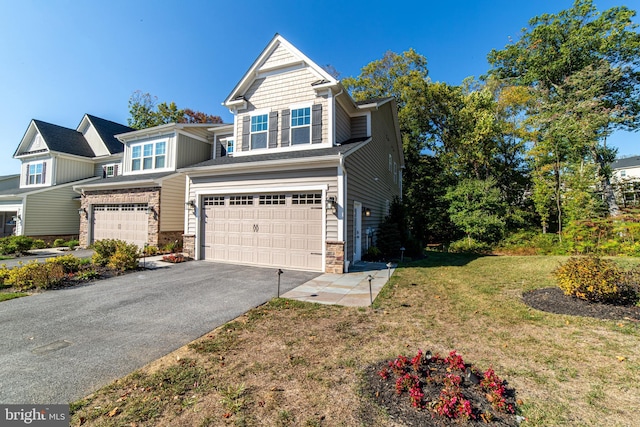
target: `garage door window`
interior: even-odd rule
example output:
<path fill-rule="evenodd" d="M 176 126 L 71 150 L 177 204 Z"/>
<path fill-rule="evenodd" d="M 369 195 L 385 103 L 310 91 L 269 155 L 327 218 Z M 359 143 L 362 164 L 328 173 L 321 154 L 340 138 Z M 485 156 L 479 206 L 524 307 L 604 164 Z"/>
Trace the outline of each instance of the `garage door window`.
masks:
<path fill-rule="evenodd" d="M 321 193 L 312 193 L 310 194 L 292 194 L 292 205 L 317 205 L 322 203 Z"/>
<path fill-rule="evenodd" d="M 242 206 L 253 205 L 253 196 L 230 196 L 229 200 L 231 206 Z"/>
<path fill-rule="evenodd" d="M 206 206 L 224 206 L 224 200 L 225 200 L 224 196 L 213 196 L 211 197 L 205 197 L 203 200 L 203 205 Z"/>
<path fill-rule="evenodd" d="M 261 195 L 259 199 L 259 204 L 262 205 L 284 205 L 286 202 L 286 196 L 282 194 L 283 195 Z"/>

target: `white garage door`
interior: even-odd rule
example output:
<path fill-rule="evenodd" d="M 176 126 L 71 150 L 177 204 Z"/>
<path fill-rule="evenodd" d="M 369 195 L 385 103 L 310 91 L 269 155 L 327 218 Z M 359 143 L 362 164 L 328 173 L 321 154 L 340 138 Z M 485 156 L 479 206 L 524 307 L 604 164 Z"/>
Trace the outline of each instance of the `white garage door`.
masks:
<path fill-rule="evenodd" d="M 322 271 L 322 193 L 290 194 L 232 195 L 203 197 L 202 215 L 203 229 L 201 245 L 204 258 L 208 260 L 284 268 L 318 271 Z"/>
<path fill-rule="evenodd" d="M 93 205 L 92 242 L 104 239 L 114 239 L 123 240 L 137 245 L 142 249 L 147 241 L 148 234 L 147 231 L 148 223 L 147 204 L 107 204 L 103 205 Z"/>

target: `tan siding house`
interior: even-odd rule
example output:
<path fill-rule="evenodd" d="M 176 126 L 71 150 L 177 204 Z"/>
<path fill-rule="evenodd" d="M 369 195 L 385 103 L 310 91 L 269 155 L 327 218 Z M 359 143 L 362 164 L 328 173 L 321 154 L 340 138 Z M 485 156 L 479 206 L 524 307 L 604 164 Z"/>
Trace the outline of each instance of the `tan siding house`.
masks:
<path fill-rule="evenodd" d="M 276 34 L 223 103 L 234 113 L 233 136 L 235 147 L 232 156 L 217 156 L 205 162 L 180 169 L 187 177 L 184 249 L 191 257 L 219 262 L 342 273 L 358 261 L 374 241 L 376 229 L 386 214 L 390 201 L 401 196 L 402 149 L 394 100 L 386 99 L 355 103 L 340 83 L 281 36 Z"/>
<path fill-rule="evenodd" d="M 79 195 L 73 191 L 72 186 L 97 179 L 103 175 L 103 167 L 106 163 L 119 164 L 123 149 L 122 143 L 115 140 L 114 135 L 133 130 L 126 126 L 90 115 L 86 114 L 75 130 L 37 120 L 32 120 L 13 157 L 22 162 L 19 180 L 12 185 L 0 188 L 0 216 L 5 222 L 5 228 L 1 230 L 3 235 L 12 234 L 25 235 L 50 240 L 57 238 L 78 238 L 80 217 L 78 210 L 80 206 Z M 10 222 L 6 222 L 6 218 L 11 218 Z"/>

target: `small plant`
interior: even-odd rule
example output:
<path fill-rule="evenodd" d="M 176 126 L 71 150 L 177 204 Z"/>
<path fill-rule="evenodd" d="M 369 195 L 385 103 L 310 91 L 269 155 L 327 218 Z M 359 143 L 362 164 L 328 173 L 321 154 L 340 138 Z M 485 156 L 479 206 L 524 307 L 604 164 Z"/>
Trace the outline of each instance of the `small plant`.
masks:
<path fill-rule="evenodd" d="M 625 271 L 618 267 L 613 261 L 602 259 L 596 256 L 589 256 L 585 257 L 573 257 L 554 271 L 558 286 L 568 295 L 594 302 L 617 304 L 635 304 L 638 300 L 638 285 L 640 277 L 640 271 L 635 270 Z"/>
<path fill-rule="evenodd" d="M 230 385 L 223 389 L 219 390 L 219 392 L 222 397 L 220 402 L 224 407 L 227 411 L 228 414 L 235 414 L 239 412 L 245 404 L 245 400 L 244 395 L 246 391 L 246 386 L 243 384 L 234 387 Z"/>
<path fill-rule="evenodd" d="M 171 253 L 174 253 L 180 250 L 181 250 L 181 246 L 178 241 L 179 240 L 174 240 L 176 241 L 166 243 L 163 247 L 163 251 Z"/>
<path fill-rule="evenodd" d="M 62 265 L 53 263 L 40 263 L 35 260 L 10 270 L 8 276 L 5 281 L 6 284 L 13 286 L 18 290 L 22 291 L 36 288 L 46 289 L 56 284 L 61 282 L 65 275 Z"/>
<path fill-rule="evenodd" d="M 56 238 L 53 243 L 53 247 L 61 247 L 65 246 L 65 240 L 61 238 Z"/>
<path fill-rule="evenodd" d="M 162 259 L 163 261 L 173 263 L 179 263 L 184 262 L 187 260 L 184 256 L 183 254 L 175 254 L 171 253 L 173 254 L 164 255 Z"/>
<path fill-rule="evenodd" d="M 143 252 L 145 256 L 153 256 L 157 254 L 158 252 L 158 247 L 153 245 L 146 245 L 144 248 Z"/>
<path fill-rule="evenodd" d="M 75 247 L 79 246 L 80 242 L 76 239 L 73 239 L 67 242 L 66 242 L 64 246 L 68 247 L 71 250 L 75 249 Z"/>
<path fill-rule="evenodd" d="M 64 273 L 74 273 L 80 270 L 81 266 L 86 264 L 87 262 L 71 254 L 67 254 L 67 255 L 56 257 L 47 258 L 45 262 L 55 264 L 62 266 Z"/>

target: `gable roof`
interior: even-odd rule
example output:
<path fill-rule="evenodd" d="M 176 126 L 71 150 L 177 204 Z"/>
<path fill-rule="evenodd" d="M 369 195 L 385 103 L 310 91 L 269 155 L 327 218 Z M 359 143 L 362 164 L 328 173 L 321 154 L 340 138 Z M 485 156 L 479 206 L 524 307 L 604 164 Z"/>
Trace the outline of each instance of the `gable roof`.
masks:
<path fill-rule="evenodd" d="M 611 164 L 611 169 L 621 169 L 635 167 L 640 167 L 640 156 L 634 156 L 630 157 L 617 159 Z"/>
<path fill-rule="evenodd" d="M 118 140 L 114 135 L 135 131 L 133 128 L 111 121 L 88 114 L 86 116 L 91 123 L 111 154 L 120 153 L 124 151 L 124 144 Z"/>
<path fill-rule="evenodd" d="M 34 119 L 33 122 L 47 146 L 49 151 L 53 151 L 75 155 L 86 157 L 95 157 L 94 152 L 84 137 L 83 134 L 75 130 Z"/>
<path fill-rule="evenodd" d="M 244 101 L 244 95 L 246 91 L 256 79 L 261 78 L 261 74 L 271 72 L 278 69 L 284 69 L 296 67 L 307 67 L 318 76 L 318 80 L 313 86 L 318 87 L 337 86 L 340 82 L 310 59 L 285 39 L 280 34 L 276 33 L 273 38 L 257 58 L 223 103 L 223 105 L 228 105 Z M 281 47 L 286 50 L 287 53 L 291 55 L 292 59 L 286 59 L 267 64 L 272 52 Z"/>

